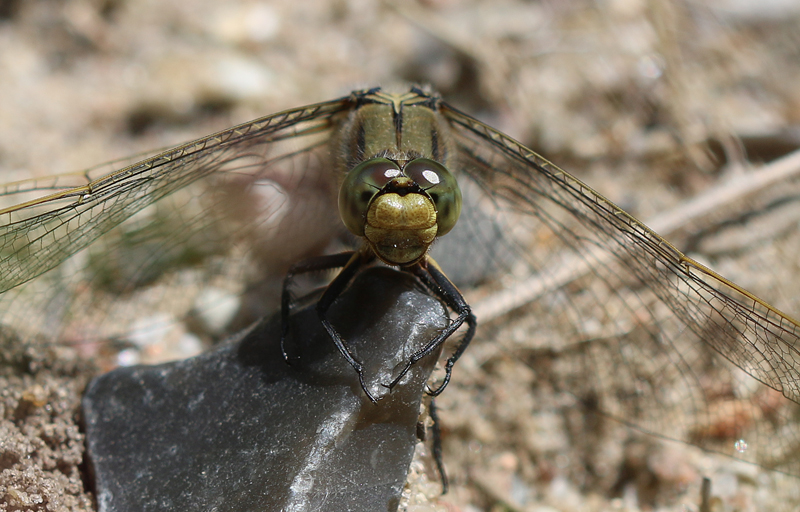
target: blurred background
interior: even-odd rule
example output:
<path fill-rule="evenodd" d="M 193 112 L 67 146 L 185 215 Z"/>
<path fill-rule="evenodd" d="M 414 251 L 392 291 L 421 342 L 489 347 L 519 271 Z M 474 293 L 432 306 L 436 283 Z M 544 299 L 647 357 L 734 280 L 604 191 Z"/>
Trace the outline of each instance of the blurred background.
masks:
<path fill-rule="evenodd" d="M 163 0 L 0 0 L 0 183 L 80 170 L 106 161 L 169 146 L 287 108 L 335 98 L 361 87 L 402 87 L 409 83 L 430 84 L 455 106 L 514 137 L 583 180 L 644 222 L 761 164 L 800 148 L 800 4 L 793 0 L 569 0 L 563 1 L 481 0 L 280 0 L 258 1 Z M 650 510 L 660 507 L 697 511 L 700 473 L 668 458 L 661 466 L 645 461 L 648 482 L 610 478 L 581 482 L 557 480 L 543 466 L 521 481 L 518 453 L 490 440 L 505 432 L 471 420 L 482 413 L 479 405 L 459 407 L 458 381 L 470 379 L 468 360 L 442 399 L 447 462 L 454 477 L 454 490 L 438 502 L 414 505 L 432 510 Z M 784 182 L 693 221 L 668 236 L 676 245 L 784 310 L 800 314 L 797 298 L 799 196 L 793 182 Z M 751 476 L 752 484 L 739 480 L 720 495 L 720 510 L 758 510 L 758 476 Z M 460 450 L 478 453 L 466 461 L 453 454 Z"/>

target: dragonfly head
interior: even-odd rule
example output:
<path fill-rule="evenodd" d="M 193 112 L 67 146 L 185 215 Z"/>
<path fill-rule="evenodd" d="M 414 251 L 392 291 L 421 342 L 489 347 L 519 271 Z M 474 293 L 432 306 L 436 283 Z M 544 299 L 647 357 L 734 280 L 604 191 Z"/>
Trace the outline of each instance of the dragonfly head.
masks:
<path fill-rule="evenodd" d="M 355 235 L 365 237 L 370 246 L 379 258 L 391 265 L 410 265 L 420 260 L 426 253 L 434 239 L 447 233 L 454 227 L 461 210 L 461 192 L 453 175 L 441 164 L 431 159 L 417 158 L 406 162 L 380 158 L 373 158 L 360 163 L 346 175 L 339 192 L 339 210 L 346 227 Z"/>

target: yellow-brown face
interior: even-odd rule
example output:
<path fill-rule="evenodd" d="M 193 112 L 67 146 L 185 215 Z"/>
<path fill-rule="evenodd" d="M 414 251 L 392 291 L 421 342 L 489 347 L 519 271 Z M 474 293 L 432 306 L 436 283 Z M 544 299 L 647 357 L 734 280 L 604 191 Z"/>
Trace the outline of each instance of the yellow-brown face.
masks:
<path fill-rule="evenodd" d="M 348 229 L 356 235 L 365 237 L 373 251 L 386 263 L 394 265 L 410 265 L 420 260 L 426 253 L 434 239 L 447 233 L 453 228 L 461 212 L 461 193 L 454 177 L 442 164 L 426 158 L 417 158 L 407 162 L 398 162 L 384 158 L 372 158 L 358 165 L 347 174 L 340 189 L 339 200 L 340 215 Z"/>

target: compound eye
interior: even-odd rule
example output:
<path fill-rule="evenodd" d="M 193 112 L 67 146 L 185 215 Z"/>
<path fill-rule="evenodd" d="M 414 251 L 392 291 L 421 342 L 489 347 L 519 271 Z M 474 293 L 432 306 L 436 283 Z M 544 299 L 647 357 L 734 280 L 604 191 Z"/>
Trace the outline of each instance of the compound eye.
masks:
<path fill-rule="evenodd" d="M 430 197 L 433 201 L 437 211 L 438 236 L 444 235 L 454 227 L 460 215 L 462 200 L 460 189 L 454 176 L 441 164 L 433 160 L 422 158 L 411 161 L 404 166 L 403 173 L 419 185 Z"/>
<path fill-rule="evenodd" d="M 366 222 L 366 216 L 369 205 L 375 195 L 388 183 L 393 179 L 402 175 L 400 168 L 396 163 L 384 158 L 372 158 L 361 163 L 347 173 L 340 189 L 339 198 L 339 210 L 341 218 L 348 229 L 357 236 L 364 236 L 364 229 Z"/>

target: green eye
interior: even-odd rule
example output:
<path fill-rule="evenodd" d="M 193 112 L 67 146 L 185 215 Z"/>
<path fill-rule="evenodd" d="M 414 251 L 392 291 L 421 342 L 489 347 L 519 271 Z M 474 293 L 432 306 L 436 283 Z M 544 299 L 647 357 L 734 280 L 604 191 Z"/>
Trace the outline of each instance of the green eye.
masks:
<path fill-rule="evenodd" d="M 366 223 L 367 210 L 371 200 L 388 182 L 402 174 L 399 167 L 396 163 L 384 158 L 374 158 L 363 162 L 348 172 L 341 186 L 339 196 L 339 207 L 340 215 L 347 228 L 355 235 L 364 236 L 364 227 Z"/>
<path fill-rule="evenodd" d="M 410 178 L 432 198 L 437 210 L 438 236 L 444 235 L 454 227 L 460 215 L 462 200 L 460 189 L 455 178 L 444 166 L 437 162 L 429 159 L 421 158 L 412 161 L 404 166 L 403 173 Z"/>

